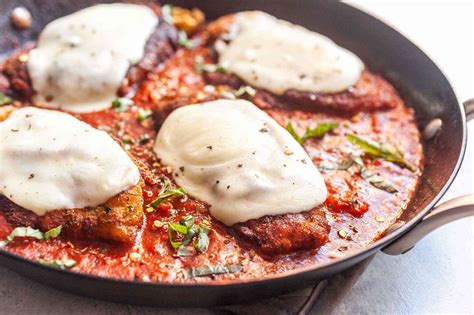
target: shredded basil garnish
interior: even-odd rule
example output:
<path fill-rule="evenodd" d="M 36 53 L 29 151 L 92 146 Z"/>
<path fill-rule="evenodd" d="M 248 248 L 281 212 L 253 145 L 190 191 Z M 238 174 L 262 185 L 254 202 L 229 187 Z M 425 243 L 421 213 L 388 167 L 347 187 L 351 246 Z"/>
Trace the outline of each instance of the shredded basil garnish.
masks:
<path fill-rule="evenodd" d="M 300 137 L 296 132 L 293 127 L 291 123 L 292 122 L 289 122 L 286 128 L 286 129 L 293 137 L 299 144 L 303 144 L 307 139 L 316 137 L 318 138 L 323 136 L 328 132 L 338 127 L 339 123 L 330 122 L 326 122 L 320 123 L 314 128 L 313 129 L 307 128 L 304 135 Z"/>
<path fill-rule="evenodd" d="M 143 122 L 144 121 L 152 115 L 152 111 L 150 110 L 146 110 L 142 108 L 139 108 L 138 110 L 137 119 L 139 122 Z"/>
<path fill-rule="evenodd" d="M 214 275 L 218 274 L 235 273 L 242 271 L 242 266 L 238 265 L 223 265 L 217 264 L 219 265 L 205 265 L 188 269 L 183 270 L 183 275 L 184 273 L 185 278 L 200 277 Z"/>
<path fill-rule="evenodd" d="M 209 243 L 209 239 L 208 235 L 210 230 L 208 226 L 204 224 L 199 225 L 195 224 L 195 220 L 193 216 L 189 215 L 181 218 L 179 223 L 174 223 L 168 222 L 168 234 L 170 243 L 173 248 L 178 249 L 177 256 L 189 256 L 190 251 L 191 249 L 184 247 L 189 244 L 190 244 L 194 237 L 193 246 L 197 253 L 202 253 L 206 251 L 208 247 Z"/>
<path fill-rule="evenodd" d="M 162 15 L 164 20 L 169 24 L 173 25 L 174 21 L 173 22 L 172 12 L 173 6 L 169 4 L 167 4 L 163 6 L 161 12 L 162 10 Z"/>
<path fill-rule="evenodd" d="M 214 72 L 227 73 L 228 71 L 228 64 L 225 63 L 221 64 L 205 64 L 203 59 L 202 57 L 198 57 L 196 58 L 195 59 L 195 71 L 199 73 L 207 72 L 210 73 Z"/>
<path fill-rule="evenodd" d="M 118 98 L 112 101 L 112 108 L 117 112 L 123 112 L 127 110 L 130 106 L 134 104 L 134 103 L 131 99 L 127 98 Z"/>
<path fill-rule="evenodd" d="M 3 93 L 0 93 L 0 106 L 8 105 L 12 103 L 13 102 L 12 98 L 11 98 L 7 96 Z"/>
<path fill-rule="evenodd" d="M 178 41 L 179 45 L 189 49 L 195 48 L 195 47 L 199 46 L 200 43 L 199 40 L 195 39 L 189 39 L 185 31 L 180 31 L 178 34 Z"/>
<path fill-rule="evenodd" d="M 49 230 L 45 232 L 43 236 L 46 240 L 58 237 L 61 232 L 62 228 L 62 226 L 60 225 L 56 227 Z"/>
<path fill-rule="evenodd" d="M 376 175 L 368 171 L 361 157 L 359 156 L 351 156 L 332 169 L 347 170 L 354 165 L 358 166 L 360 171 L 360 175 L 365 179 L 373 186 L 379 189 L 392 193 L 398 192 L 398 190 L 388 183 L 385 180 L 382 176 Z"/>
<path fill-rule="evenodd" d="M 5 246 L 13 242 L 16 237 L 29 237 L 34 238 L 39 240 L 55 238 L 60 234 L 61 230 L 61 226 L 59 226 L 49 230 L 44 233 L 39 230 L 28 227 L 17 227 L 9 234 L 5 240 L 0 241 L 0 247 Z"/>
<path fill-rule="evenodd" d="M 198 231 L 198 235 L 193 245 L 197 252 L 201 253 L 205 252 L 208 248 L 209 244 L 209 239 L 208 234 L 210 229 L 204 226 L 199 226 Z"/>
<path fill-rule="evenodd" d="M 364 152 L 373 158 L 381 158 L 387 161 L 395 163 L 413 172 L 417 172 L 417 167 L 404 160 L 403 153 L 388 145 L 381 145 L 373 141 L 366 139 L 360 137 L 353 134 L 347 134 L 347 138 L 351 143 L 356 145 L 360 147 Z"/>
<path fill-rule="evenodd" d="M 184 189 L 180 187 L 178 188 L 171 189 L 169 183 L 165 182 L 156 199 L 149 204 L 153 207 L 157 207 L 165 200 L 169 200 L 174 199 L 178 197 L 186 195 L 186 193 Z"/>
<path fill-rule="evenodd" d="M 40 258 L 37 262 L 44 265 L 55 267 L 62 269 L 68 269 L 72 267 L 76 264 L 76 261 L 72 259 L 66 258 L 62 258 L 64 259 L 60 259 L 49 261 L 41 259 Z"/>

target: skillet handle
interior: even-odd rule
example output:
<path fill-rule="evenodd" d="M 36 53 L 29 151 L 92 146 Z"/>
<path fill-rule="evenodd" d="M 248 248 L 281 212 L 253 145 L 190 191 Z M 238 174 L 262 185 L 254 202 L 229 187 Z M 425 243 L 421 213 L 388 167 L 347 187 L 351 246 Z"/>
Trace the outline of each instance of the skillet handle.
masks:
<path fill-rule="evenodd" d="M 470 216 L 474 216 L 474 194 L 470 194 L 458 197 L 445 202 L 437 206 L 414 227 L 414 228 L 386 247 L 382 249 L 382 252 L 389 255 L 397 255 L 406 253 L 414 247 L 417 242 L 432 231 L 445 224 L 456 220 Z"/>

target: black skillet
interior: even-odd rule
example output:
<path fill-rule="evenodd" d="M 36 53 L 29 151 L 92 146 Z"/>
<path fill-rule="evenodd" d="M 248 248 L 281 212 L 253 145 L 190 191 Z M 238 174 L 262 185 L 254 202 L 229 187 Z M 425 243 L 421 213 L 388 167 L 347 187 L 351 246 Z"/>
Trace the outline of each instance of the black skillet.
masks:
<path fill-rule="evenodd" d="M 474 214 L 474 195 L 463 196 L 432 209 L 452 182 L 460 166 L 466 146 L 466 120 L 474 115 L 474 102 L 465 102 L 466 110 L 460 105 L 448 80 L 432 61 L 416 46 L 396 31 L 373 17 L 346 4 L 333 1 L 249 0 L 196 1 L 169 1 L 184 7 L 200 7 L 209 19 L 233 12 L 252 9 L 262 10 L 279 17 L 307 27 L 330 37 L 342 46 L 356 53 L 373 70 L 382 74 L 395 85 L 409 106 L 415 107 L 418 125 L 421 131 L 432 119 L 439 118 L 443 121 L 442 128 L 434 138 L 424 143 L 426 166 L 420 187 L 403 218 L 406 223 L 365 249 L 344 258 L 322 265 L 311 266 L 262 279 L 226 284 L 182 284 L 148 283 L 107 279 L 44 266 L 0 250 L 0 263 L 9 268 L 30 278 L 59 289 L 96 298 L 132 304 L 168 306 L 211 306 L 237 303 L 274 296 L 313 284 L 350 267 L 381 250 L 393 255 L 405 252 L 430 231 L 450 221 Z M 45 24 L 54 19 L 95 3 L 108 1 L 82 0 L 0 0 L 0 55 L 6 54 L 19 43 L 34 39 Z M 20 4 L 27 7 L 33 15 L 33 27 L 22 33 L 12 29 L 8 16 L 12 9 Z"/>

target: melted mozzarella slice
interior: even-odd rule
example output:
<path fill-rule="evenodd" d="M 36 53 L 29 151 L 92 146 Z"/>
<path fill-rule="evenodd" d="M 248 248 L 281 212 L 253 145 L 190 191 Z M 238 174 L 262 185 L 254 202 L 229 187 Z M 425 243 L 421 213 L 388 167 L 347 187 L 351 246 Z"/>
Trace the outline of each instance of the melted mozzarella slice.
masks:
<path fill-rule="evenodd" d="M 237 13 L 235 17 L 235 22 L 238 32 L 227 46 L 222 42 L 215 46 L 219 53 L 219 63 L 228 65 L 229 70 L 253 86 L 264 89 L 279 95 L 290 89 L 321 93 L 337 93 L 345 90 L 357 82 L 363 69 L 363 64 L 357 56 L 345 49 L 338 46 L 328 38 L 322 35 L 259 11 Z"/>
<path fill-rule="evenodd" d="M 0 193 L 15 203 L 40 215 L 44 215 L 48 211 L 60 209 L 80 208 L 99 205 L 138 182 L 140 177 L 138 169 L 126 153 L 107 133 L 98 130 L 66 113 L 29 107 L 13 111 L 8 119 L 0 123 Z"/>
<path fill-rule="evenodd" d="M 101 110 L 109 107 L 130 65 L 136 64 L 143 56 L 146 42 L 158 23 L 158 18 L 151 9 L 144 5 L 118 4 L 104 4 L 93 6 L 53 21 L 46 26 L 40 35 L 37 47 L 30 52 L 28 62 L 28 69 L 32 82 L 33 87 L 38 94 L 35 100 L 50 107 L 59 108 L 74 112 L 85 112 Z"/>
<path fill-rule="evenodd" d="M 240 100 L 219 100 L 200 104 L 184 106 L 173 111 L 163 124 L 157 136 L 154 151 L 163 163 L 175 168 L 175 181 L 192 195 L 210 204 L 210 211 L 213 216 L 227 225 L 231 225 L 264 216 L 299 212 L 311 209 L 320 204 L 326 199 L 327 191 L 322 177 L 307 154 L 288 132 L 265 113 L 248 101 Z"/>

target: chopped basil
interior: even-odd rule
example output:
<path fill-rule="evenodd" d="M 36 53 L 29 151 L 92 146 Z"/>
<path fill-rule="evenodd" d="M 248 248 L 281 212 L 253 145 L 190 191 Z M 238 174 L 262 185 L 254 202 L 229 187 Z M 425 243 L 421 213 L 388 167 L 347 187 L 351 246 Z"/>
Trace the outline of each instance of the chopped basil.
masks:
<path fill-rule="evenodd" d="M 13 102 L 12 98 L 11 98 L 6 95 L 2 93 L 0 93 L 0 106 L 8 105 L 12 103 Z"/>
<path fill-rule="evenodd" d="M 330 122 L 326 122 L 320 123 L 313 129 L 307 128 L 304 135 L 301 137 L 297 134 L 292 125 L 290 121 L 286 128 L 287 130 L 299 144 L 303 144 L 307 139 L 316 137 L 318 138 L 323 136 L 328 132 L 338 127 L 339 123 Z"/>
<path fill-rule="evenodd" d="M 417 167 L 404 160 L 404 157 L 402 153 L 391 146 L 387 145 L 381 145 L 373 141 L 366 139 L 360 137 L 353 134 L 348 134 L 347 138 L 351 143 L 356 145 L 360 147 L 363 151 L 373 158 L 381 158 L 388 161 L 398 164 L 403 167 L 413 172 L 417 172 Z"/>
<path fill-rule="evenodd" d="M 225 63 L 221 64 L 205 64 L 203 58 L 198 56 L 195 60 L 195 71 L 199 73 L 207 72 L 210 73 L 214 72 L 227 73 L 228 71 L 228 64 Z"/>
<path fill-rule="evenodd" d="M 206 251 L 209 245 L 209 239 L 208 234 L 210 229 L 204 226 L 199 226 L 198 231 L 198 235 L 194 243 L 194 247 L 198 253 L 202 253 Z"/>
<path fill-rule="evenodd" d="M 178 44 L 186 48 L 191 49 L 196 47 L 199 46 L 199 41 L 195 39 L 193 40 L 188 38 L 188 37 L 185 31 L 180 31 L 178 34 Z"/>
<path fill-rule="evenodd" d="M 383 177 L 375 175 L 370 177 L 369 176 L 368 180 L 371 185 L 379 189 L 386 191 L 390 193 L 394 193 L 398 192 L 398 190 L 384 180 Z"/>
<path fill-rule="evenodd" d="M 234 95 L 238 97 L 245 95 L 247 95 L 250 97 L 254 97 L 256 93 L 256 90 L 253 88 L 249 86 L 241 86 L 239 89 L 234 92 Z"/>
<path fill-rule="evenodd" d="M 188 231 L 188 228 L 185 226 L 180 224 L 174 223 L 168 223 L 169 229 L 179 233 L 182 234 L 186 235 Z"/>
<path fill-rule="evenodd" d="M 139 122 L 143 122 L 144 121 L 152 115 L 152 111 L 151 110 L 147 110 L 140 108 L 138 110 L 137 119 Z"/>
<path fill-rule="evenodd" d="M 337 169 L 342 170 L 347 170 L 354 165 L 359 166 L 360 174 L 363 178 L 367 180 L 371 185 L 379 189 L 392 193 L 398 192 L 398 190 L 391 185 L 392 184 L 387 183 L 383 177 L 378 175 L 373 174 L 367 170 L 365 164 L 360 156 L 352 156 L 341 162 L 337 167 Z"/>
<path fill-rule="evenodd" d="M 112 103 L 112 108 L 117 112 L 123 112 L 127 110 L 130 106 L 134 104 L 134 103 L 131 99 L 127 98 L 116 98 Z"/>
<path fill-rule="evenodd" d="M 56 238 L 61 233 L 62 227 L 61 225 L 58 226 L 49 230 L 44 233 L 44 239 L 48 240 L 49 239 Z"/>
<path fill-rule="evenodd" d="M 35 238 L 39 240 L 54 238 L 60 234 L 61 230 L 61 226 L 58 226 L 47 231 L 43 234 L 40 230 L 34 229 L 30 227 L 17 227 L 9 234 L 5 240 L 0 241 L 0 247 L 6 246 L 10 243 L 17 237 L 28 237 Z"/>
<path fill-rule="evenodd" d="M 238 265 L 223 265 L 217 264 L 219 265 L 206 265 L 183 270 L 184 278 L 200 277 L 214 275 L 219 274 L 234 273 L 242 271 L 242 266 Z"/>
<path fill-rule="evenodd" d="M 164 200 L 168 200 L 178 198 L 176 197 L 184 196 L 186 193 L 184 189 L 180 187 L 181 188 L 178 188 L 170 189 L 169 184 L 168 182 L 165 182 L 156 199 L 151 202 L 150 205 L 154 207 L 158 207 Z"/>
<path fill-rule="evenodd" d="M 206 224 L 196 225 L 194 217 L 190 215 L 187 216 L 182 217 L 179 224 L 177 223 L 168 223 L 168 234 L 170 243 L 173 248 L 178 249 L 177 256 L 189 256 L 189 249 L 185 248 L 184 246 L 188 245 L 193 239 L 196 235 L 193 246 L 197 253 L 202 253 L 206 251 L 208 247 L 209 243 L 209 239 L 208 235 L 210 230 Z"/>
<path fill-rule="evenodd" d="M 46 265 L 59 268 L 62 269 L 68 269 L 72 267 L 76 264 L 76 261 L 72 259 L 66 258 L 62 258 L 64 259 L 60 259 L 49 261 L 41 259 L 38 260 L 38 263 L 45 265 Z"/>
<path fill-rule="evenodd" d="M 176 255 L 176 256 L 181 257 L 186 257 L 194 255 L 194 251 L 191 249 L 184 247 L 180 247 L 177 252 Z"/>
<path fill-rule="evenodd" d="M 161 8 L 163 18 L 167 23 L 172 25 L 174 23 L 172 15 L 172 12 L 173 6 L 169 4 L 167 4 L 163 6 L 162 9 Z"/>

